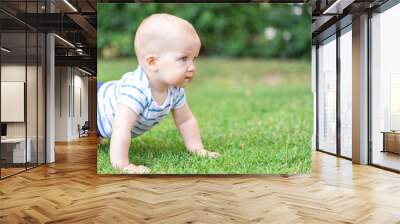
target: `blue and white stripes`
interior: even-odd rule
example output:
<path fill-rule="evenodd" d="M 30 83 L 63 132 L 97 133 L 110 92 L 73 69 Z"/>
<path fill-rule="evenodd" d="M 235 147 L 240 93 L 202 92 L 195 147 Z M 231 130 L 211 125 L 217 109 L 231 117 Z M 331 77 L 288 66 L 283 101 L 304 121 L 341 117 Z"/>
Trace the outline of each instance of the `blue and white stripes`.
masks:
<path fill-rule="evenodd" d="M 163 105 L 159 105 L 153 100 L 147 77 L 143 70 L 139 66 L 135 71 L 124 74 L 120 80 L 107 82 L 102 85 L 98 91 L 97 97 L 98 101 L 97 106 L 97 121 L 99 133 L 104 137 L 111 137 L 112 127 L 112 122 L 114 118 L 116 109 L 118 104 L 123 104 L 127 106 L 138 115 L 138 120 L 131 131 L 132 137 L 139 136 L 167 117 L 171 109 L 176 109 L 184 105 L 185 101 L 185 96 L 184 89 L 171 86 L 168 89 L 168 95 Z"/>

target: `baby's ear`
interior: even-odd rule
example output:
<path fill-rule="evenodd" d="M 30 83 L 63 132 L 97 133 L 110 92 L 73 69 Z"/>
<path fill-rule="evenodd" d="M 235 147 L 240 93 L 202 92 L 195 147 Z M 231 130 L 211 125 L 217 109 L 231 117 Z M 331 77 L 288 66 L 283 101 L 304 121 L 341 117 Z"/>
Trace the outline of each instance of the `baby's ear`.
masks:
<path fill-rule="evenodd" d="M 156 55 L 150 54 L 152 55 L 147 55 L 145 58 L 145 63 L 147 64 L 148 68 L 149 68 L 154 71 L 157 71 L 158 70 L 156 66 Z"/>

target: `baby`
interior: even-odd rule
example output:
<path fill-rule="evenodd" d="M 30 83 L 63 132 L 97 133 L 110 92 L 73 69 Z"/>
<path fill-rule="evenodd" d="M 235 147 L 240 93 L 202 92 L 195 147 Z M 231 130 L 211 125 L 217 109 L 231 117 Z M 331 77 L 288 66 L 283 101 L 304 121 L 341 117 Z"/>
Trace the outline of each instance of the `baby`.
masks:
<path fill-rule="evenodd" d="M 185 99 L 184 87 L 195 77 L 196 68 L 194 62 L 198 56 L 201 45 L 200 39 L 192 25 L 188 22 L 175 16 L 167 14 L 153 14 L 142 22 L 136 32 L 134 43 L 135 50 L 139 66 L 134 72 L 127 73 L 119 80 L 107 82 L 98 87 L 97 123 L 99 134 L 104 137 L 111 137 L 110 148 L 110 159 L 113 167 L 122 169 L 125 173 L 136 174 L 150 173 L 150 169 L 142 165 L 136 165 L 129 162 L 128 155 L 131 137 L 139 136 L 163 120 L 171 110 L 176 125 L 180 132 L 187 150 L 193 154 L 215 158 L 220 155 L 215 152 L 206 151 L 202 143 L 198 124 Z"/>

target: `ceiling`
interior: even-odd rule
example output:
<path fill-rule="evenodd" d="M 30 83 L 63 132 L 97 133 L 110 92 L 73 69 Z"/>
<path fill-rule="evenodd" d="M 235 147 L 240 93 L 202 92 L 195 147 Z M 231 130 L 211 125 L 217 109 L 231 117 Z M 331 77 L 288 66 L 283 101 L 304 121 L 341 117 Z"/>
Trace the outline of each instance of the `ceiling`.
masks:
<path fill-rule="evenodd" d="M 2 45 L 13 51 L 7 54 L 10 61 L 13 57 L 16 61 L 26 55 L 30 57 L 37 54 L 36 40 L 31 40 L 39 33 L 49 32 L 57 34 L 55 42 L 56 66 L 61 65 L 78 66 L 95 75 L 97 66 L 96 59 L 97 55 L 96 50 L 97 35 L 96 32 L 97 22 L 96 15 L 97 11 L 96 7 L 97 1 L 95 0 L 0 0 L 0 22 L 2 33 Z M 26 30 L 28 44 L 25 51 L 25 34 Z M 36 35 L 30 35 L 29 32 L 34 32 Z"/>
<path fill-rule="evenodd" d="M 351 24 L 352 18 L 369 12 L 373 12 L 377 8 L 389 1 L 387 0 L 309 0 L 312 7 L 312 33 L 313 43 L 315 44 L 328 37 L 334 33 L 339 29 L 339 30 L 350 24 Z"/>

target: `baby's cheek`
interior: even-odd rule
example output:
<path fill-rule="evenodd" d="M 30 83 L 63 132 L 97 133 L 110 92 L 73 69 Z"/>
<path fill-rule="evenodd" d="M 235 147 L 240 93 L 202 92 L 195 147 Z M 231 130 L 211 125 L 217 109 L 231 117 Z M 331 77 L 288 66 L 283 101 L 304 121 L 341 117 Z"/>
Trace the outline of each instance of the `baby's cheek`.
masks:
<path fill-rule="evenodd" d="M 167 77 L 168 83 L 171 84 L 175 85 L 179 83 L 180 81 L 179 77 L 173 74 L 171 74 L 171 75 Z"/>
<path fill-rule="evenodd" d="M 183 81 L 185 77 L 185 75 L 181 73 L 176 73 L 178 74 L 175 74 L 173 79 L 174 83 L 179 83 Z"/>

